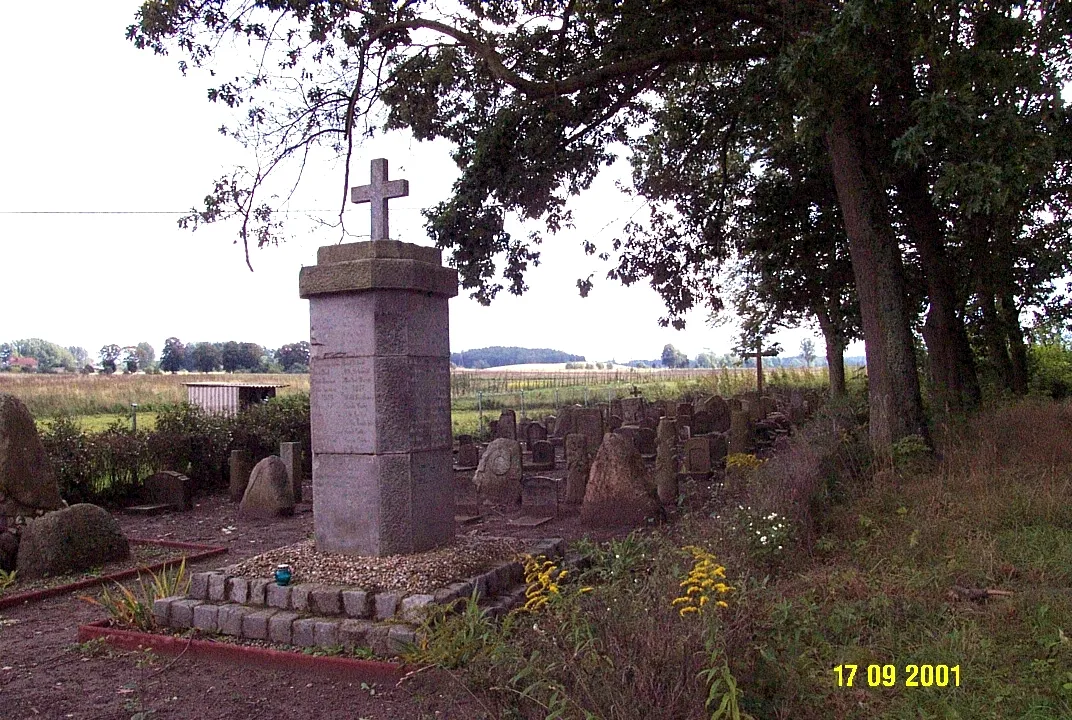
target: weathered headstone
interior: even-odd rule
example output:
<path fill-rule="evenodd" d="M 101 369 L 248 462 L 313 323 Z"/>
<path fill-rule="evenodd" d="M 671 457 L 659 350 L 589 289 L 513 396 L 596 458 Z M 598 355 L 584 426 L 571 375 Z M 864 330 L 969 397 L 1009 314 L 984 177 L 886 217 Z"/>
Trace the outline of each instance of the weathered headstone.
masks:
<path fill-rule="evenodd" d="M 34 419 L 22 402 L 12 395 L 0 393 L 0 503 L 13 503 L 32 513 L 37 510 L 53 510 L 63 507 L 58 485 L 40 440 Z"/>
<path fill-rule="evenodd" d="M 636 449 L 624 436 L 608 432 L 604 437 L 592 463 L 581 511 L 581 521 L 590 526 L 629 524 L 640 524 L 657 515 L 658 507 L 648 488 L 643 461 Z"/>
<path fill-rule="evenodd" d="M 538 476 L 523 479 L 522 486 L 522 498 L 521 502 L 524 513 L 531 515 L 547 515 L 556 516 L 558 512 L 558 491 L 559 481 L 550 477 Z"/>
<path fill-rule="evenodd" d="M 712 433 L 707 436 L 710 450 L 711 464 L 714 469 L 723 469 L 728 451 L 727 433 Z"/>
<path fill-rule="evenodd" d="M 516 415 L 515 411 L 511 409 L 505 409 L 501 411 L 497 426 L 498 437 L 517 441 L 518 440 Z"/>
<path fill-rule="evenodd" d="M 405 180 L 388 181 L 386 160 L 373 160 L 371 185 L 351 189 L 354 202 L 371 202 L 373 208 L 372 241 L 322 247 L 318 251 L 318 265 L 301 269 L 300 296 L 310 299 L 311 337 L 310 397 L 313 464 L 313 510 L 316 545 L 322 551 L 362 555 L 385 555 L 417 552 L 448 544 L 454 537 L 454 491 L 452 483 L 448 299 L 458 293 L 457 271 L 442 266 L 440 250 L 388 239 L 387 198 L 409 193 Z"/>
<path fill-rule="evenodd" d="M 473 480 L 479 495 L 488 501 L 506 504 L 516 504 L 521 500 L 522 455 L 518 441 L 505 438 L 498 438 L 489 444 L 480 459 Z"/>
<path fill-rule="evenodd" d="M 712 469 L 711 462 L 711 453 L 708 436 L 703 436 L 692 437 L 684 443 L 683 453 L 685 472 L 689 474 L 703 474 L 710 473 Z"/>
<path fill-rule="evenodd" d="M 456 440 L 459 445 L 460 446 L 474 443 L 474 437 L 469 434 L 460 434 L 456 436 Z"/>
<path fill-rule="evenodd" d="M 609 415 L 619 417 L 619 426 L 621 423 L 621 419 L 623 415 L 622 403 L 622 399 L 612 399 L 609 405 Z"/>
<path fill-rule="evenodd" d="M 480 456 L 480 451 L 478 446 L 470 442 L 471 443 L 460 444 L 458 450 L 455 470 L 475 470 L 479 464 Z"/>
<path fill-rule="evenodd" d="M 656 431 L 648 427 L 640 427 L 634 437 L 634 443 L 640 453 L 643 457 L 647 457 L 656 455 L 656 441 L 657 435 Z"/>
<path fill-rule="evenodd" d="M 142 496 L 146 503 L 169 505 L 180 511 L 190 510 L 192 506 L 193 488 L 190 478 L 175 471 L 161 471 L 143 479 Z"/>
<path fill-rule="evenodd" d="M 586 409 L 582 408 L 574 410 L 571 414 L 575 432 L 583 434 L 587 437 L 589 448 L 596 447 L 601 443 L 604 431 L 603 419 L 601 413 L 596 409 Z"/>
<path fill-rule="evenodd" d="M 284 462 L 277 456 L 270 456 L 259 461 L 253 470 L 239 509 L 239 517 L 268 519 L 276 517 L 292 515 L 294 511 L 294 500 L 291 482 Z"/>
<path fill-rule="evenodd" d="M 657 443 L 655 473 L 656 486 L 659 499 L 663 504 L 672 504 L 677 501 L 678 495 L 676 444 L 677 435 L 676 420 L 664 417 L 660 420 L 657 432 Z"/>
<path fill-rule="evenodd" d="M 752 437 L 752 423 L 747 412 L 743 410 L 731 410 L 731 425 L 728 438 L 728 450 L 729 454 L 748 453 L 751 449 L 753 444 Z"/>
<path fill-rule="evenodd" d="M 678 403 L 675 416 L 679 426 L 682 424 L 688 424 L 693 414 L 693 407 L 691 403 Z"/>
<path fill-rule="evenodd" d="M 622 419 L 623 425 L 639 425 L 642 418 L 643 406 L 643 399 L 639 397 L 628 397 L 621 400 Z"/>
<path fill-rule="evenodd" d="M 546 428 L 542 423 L 537 422 L 533 422 L 528 425 L 526 433 L 526 442 L 531 451 L 535 443 L 539 441 L 544 441 L 548 439 L 548 432 Z"/>
<path fill-rule="evenodd" d="M 291 484 L 295 503 L 302 503 L 302 488 L 303 476 L 301 458 L 301 443 L 297 442 L 282 442 L 280 445 L 280 457 L 286 467 Z"/>
<path fill-rule="evenodd" d="M 565 406 L 560 408 L 556 416 L 556 420 L 554 423 L 554 437 L 562 439 L 571 432 L 575 432 L 574 413 L 578 410 L 583 409 L 579 406 Z"/>
<path fill-rule="evenodd" d="M 535 470 L 551 470 L 555 468 L 555 454 L 554 447 L 549 441 L 543 440 L 534 442 L 532 454 L 531 468 Z"/>
<path fill-rule="evenodd" d="M 520 442 L 527 444 L 528 442 L 528 427 L 532 424 L 532 420 L 528 418 L 520 418 L 517 423 L 516 439 Z"/>
<path fill-rule="evenodd" d="M 614 431 L 623 426 L 622 418 L 620 416 L 612 414 L 608 419 L 607 424 L 607 431 Z"/>
<path fill-rule="evenodd" d="M 549 415 L 544 418 L 543 424 L 545 427 L 549 437 L 554 436 L 556 425 L 557 417 L 554 415 Z"/>
<path fill-rule="evenodd" d="M 129 544 L 114 517 L 98 506 L 87 504 L 79 504 L 48 513 L 29 523 L 22 531 L 16 566 L 20 579 L 30 579 L 88 569 L 111 561 L 124 560 L 130 556 Z"/>
<path fill-rule="evenodd" d="M 725 432 L 729 430 L 730 424 L 730 409 L 725 399 L 720 396 L 716 395 L 705 402 L 704 409 L 712 415 L 712 430 L 716 432 Z"/>
<path fill-rule="evenodd" d="M 565 502 L 571 504 L 579 504 L 583 502 L 591 461 L 589 453 L 587 437 L 579 433 L 571 433 L 565 437 L 565 458 L 567 466 L 567 481 Z"/>
<path fill-rule="evenodd" d="M 714 431 L 714 417 L 712 413 L 702 409 L 697 411 L 693 414 L 690 425 L 690 428 L 693 435 L 703 435 Z"/>
<path fill-rule="evenodd" d="M 247 450 L 232 450 L 229 457 L 229 495 L 231 502 L 240 503 L 247 488 L 253 468 L 252 454 Z"/>

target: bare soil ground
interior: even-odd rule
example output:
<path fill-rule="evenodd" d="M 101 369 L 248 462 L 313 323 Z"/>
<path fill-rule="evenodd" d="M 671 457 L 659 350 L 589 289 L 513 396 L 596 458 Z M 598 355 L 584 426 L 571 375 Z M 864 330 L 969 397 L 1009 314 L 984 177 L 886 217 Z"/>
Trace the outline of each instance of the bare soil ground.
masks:
<path fill-rule="evenodd" d="M 181 658 L 156 657 L 150 653 L 113 651 L 106 648 L 77 646 L 76 631 L 80 624 L 104 619 L 103 610 L 79 600 L 76 593 L 0 611 L 0 718 L 121 718 L 125 720 L 212 718 L 231 720 L 254 717 L 370 719 L 479 718 L 485 715 L 465 689 L 445 675 L 425 671 L 395 687 L 362 687 L 361 683 L 324 679 L 306 671 L 285 672 Z M 294 516 L 269 522 L 238 520 L 237 507 L 224 496 L 202 497 L 192 511 L 147 517 L 117 514 L 126 535 L 228 546 L 229 553 L 201 562 L 192 570 L 205 570 L 235 563 L 239 559 L 303 540 L 313 532 L 311 503 L 300 504 Z M 563 509 L 555 520 L 536 528 L 524 528 L 509 524 L 522 510 L 483 509 L 484 520 L 458 527 L 458 532 L 533 538 L 556 537 L 576 538 L 585 534 L 575 510 Z M 470 472 L 457 472 L 455 477 L 459 505 L 477 506 L 469 490 Z M 311 499 L 311 487 L 306 485 L 304 498 Z"/>

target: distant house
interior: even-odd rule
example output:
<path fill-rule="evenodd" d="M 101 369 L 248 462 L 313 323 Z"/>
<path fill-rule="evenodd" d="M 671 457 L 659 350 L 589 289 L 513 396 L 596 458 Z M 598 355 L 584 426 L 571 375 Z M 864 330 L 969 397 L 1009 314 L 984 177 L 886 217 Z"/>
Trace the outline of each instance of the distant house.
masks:
<path fill-rule="evenodd" d="M 287 386 L 283 384 L 255 384 L 211 383 L 201 382 L 199 383 L 183 383 L 187 389 L 189 404 L 197 406 L 208 412 L 230 415 L 237 414 L 239 410 L 275 397 L 277 388 Z"/>
<path fill-rule="evenodd" d="M 13 369 L 18 368 L 19 370 L 32 371 L 36 371 L 38 368 L 38 362 L 36 358 L 30 357 L 11 357 L 8 362 L 8 367 Z"/>

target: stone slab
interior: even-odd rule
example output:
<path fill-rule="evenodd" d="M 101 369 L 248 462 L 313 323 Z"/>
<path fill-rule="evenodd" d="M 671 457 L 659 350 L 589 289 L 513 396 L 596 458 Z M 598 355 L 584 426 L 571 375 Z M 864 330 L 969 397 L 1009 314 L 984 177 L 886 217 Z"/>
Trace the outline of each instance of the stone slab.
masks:
<path fill-rule="evenodd" d="M 406 290 L 446 298 L 458 295 L 458 274 L 456 270 L 408 258 L 368 258 L 304 267 L 299 273 L 299 296 L 306 299 L 324 295 L 343 293 L 358 293 L 380 290 Z"/>

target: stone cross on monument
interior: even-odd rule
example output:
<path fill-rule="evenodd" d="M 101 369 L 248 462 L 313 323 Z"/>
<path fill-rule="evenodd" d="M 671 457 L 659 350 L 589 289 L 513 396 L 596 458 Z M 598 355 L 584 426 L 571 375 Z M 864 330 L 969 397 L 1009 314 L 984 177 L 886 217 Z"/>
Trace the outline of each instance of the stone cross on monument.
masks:
<path fill-rule="evenodd" d="M 458 294 L 458 271 L 442 266 L 441 250 L 388 239 L 387 199 L 409 194 L 406 180 L 387 181 L 387 160 L 372 160 L 372 183 L 352 190 L 352 201 L 372 203 L 372 241 L 320 247 L 315 266 L 301 268 L 298 295 L 310 300 L 310 399 L 313 464 L 313 515 L 316 546 L 320 551 L 375 556 L 420 552 L 452 542 L 455 533 L 450 394 L 448 299 Z"/>
<path fill-rule="evenodd" d="M 389 240 L 389 218 L 388 199 L 408 196 L 409 192 L 408 180 L 402 179 L 388 181 L 388 161 L 382 157 L 371 161 L 371 184 L 351 188 L 351 201 L 358 204 L 368 202 L 371 206 L 371 241 Z"/>

